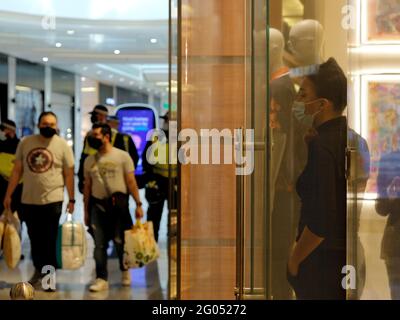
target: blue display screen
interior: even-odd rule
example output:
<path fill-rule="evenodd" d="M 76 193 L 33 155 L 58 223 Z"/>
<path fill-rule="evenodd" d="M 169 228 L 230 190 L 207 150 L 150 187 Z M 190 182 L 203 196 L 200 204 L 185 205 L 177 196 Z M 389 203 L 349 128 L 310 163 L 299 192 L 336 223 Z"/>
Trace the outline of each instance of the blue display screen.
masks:
<path fill-rule="evenodd" d="M 126 107 L 128 108 L 121 109 L 116 113 L 120 121 L 119 127 L 119 131 L 123 133 L 130 134 L 136 146 L 139 156 L 139 161 L 135 173 L 137 175 L 143 175 L 143 165 L 142 167 L 143 159 L 143 153 L 147 143 L 146 138 L 148 131 L 155 128 L 155 117 L 154 112 L 152 109 L 141 107 Z"/>

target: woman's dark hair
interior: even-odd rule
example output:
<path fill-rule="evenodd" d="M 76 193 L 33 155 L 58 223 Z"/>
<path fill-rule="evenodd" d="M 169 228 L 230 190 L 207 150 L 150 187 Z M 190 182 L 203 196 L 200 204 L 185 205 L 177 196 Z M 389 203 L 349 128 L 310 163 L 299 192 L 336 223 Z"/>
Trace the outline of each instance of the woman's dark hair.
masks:
<path fill-rule="evenodd" d="M 58 120 L 58 119 L 55 113 L 51 111 L 44 111 L 46 112 L 42 112 L 39 116 L 38 121 L 39 125 L 43 117 L 51 115 L 52 116 L 57 120 Z"/>
<path fill-rule="evenodd" d="M 332 102 L 336 111 L 341 112 L 346 108 L 347 104 L 347 79 L 343 71 L 334 58 L 331 57 L 324 63 L 320 65 L 316 74 L 310 75 L 306 77 L 315 85 L 316 94 L 318 98 L 324 98 Z"/>
<path fill-rule="evenodd" d="M 93 124 L 92 129 L 102 128 L 101 129 L 101 133 L 104 135 L 102 136 L 108 135 L 111 142 L 112 132 L 111 127 L 109 125 L 105 123 L 101 123 L 97 122 L 98 123 Z"/>

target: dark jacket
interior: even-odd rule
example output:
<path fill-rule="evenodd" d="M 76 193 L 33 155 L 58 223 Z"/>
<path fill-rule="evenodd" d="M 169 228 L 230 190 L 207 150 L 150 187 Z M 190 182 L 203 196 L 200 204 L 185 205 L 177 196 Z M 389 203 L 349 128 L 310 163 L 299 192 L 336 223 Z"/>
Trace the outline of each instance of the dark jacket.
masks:
<path fill-rule="evenodd" d="M 321 245 L 325 248 L 334 249 L 345 249 L 346 243 L 346 189 L 345 166 L 345 156 L 347 141 L 347 122 L 345 117 L 340 117 L 329 121 L 317 128 L 318 135 L 309 143 L 308 150 L 308 160 L 305 168 L 298 180 L 297 185 L 297 191 L 301 199 L 301 214 L 298 232 L 298 239 L 306 226 L 316 235 L 325 239 Z"/>

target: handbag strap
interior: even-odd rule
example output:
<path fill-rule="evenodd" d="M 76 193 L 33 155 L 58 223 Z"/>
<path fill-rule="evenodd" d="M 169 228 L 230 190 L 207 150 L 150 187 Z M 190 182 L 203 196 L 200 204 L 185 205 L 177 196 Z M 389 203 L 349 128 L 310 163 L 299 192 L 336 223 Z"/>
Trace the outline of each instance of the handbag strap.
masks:
<path fill-rule="evenodd" d="M 103 174 L 102 170 L 99 167 L 99 153 L 96 153 L 95 156 L 95 162 L 98 169 L 101 180 L 102 181 L 105 188 L 106 189 L 107 197 L 111 197 L 112 193 L 111 191 L 108 183 L 107 180 Z"/>

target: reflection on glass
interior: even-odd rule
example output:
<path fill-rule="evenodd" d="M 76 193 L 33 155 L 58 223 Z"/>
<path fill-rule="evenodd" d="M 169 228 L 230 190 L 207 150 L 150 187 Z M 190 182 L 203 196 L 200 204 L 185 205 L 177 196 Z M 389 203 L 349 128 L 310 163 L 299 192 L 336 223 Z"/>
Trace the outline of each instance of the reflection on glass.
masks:
<path fill-rule="evenodd" d="M 381 258 L 385 261 L 389 282 L 391 297 L 394 300 L 400 300 L 400 152 L 397 148 L 383 155 L 379 163 L 379 172 L 377 181 L 378 193 L 378 198 L 376 202 L 376 210 L 378 214 L 387 217 L 387 222 L 382 241 L 381 250 Z"/>

